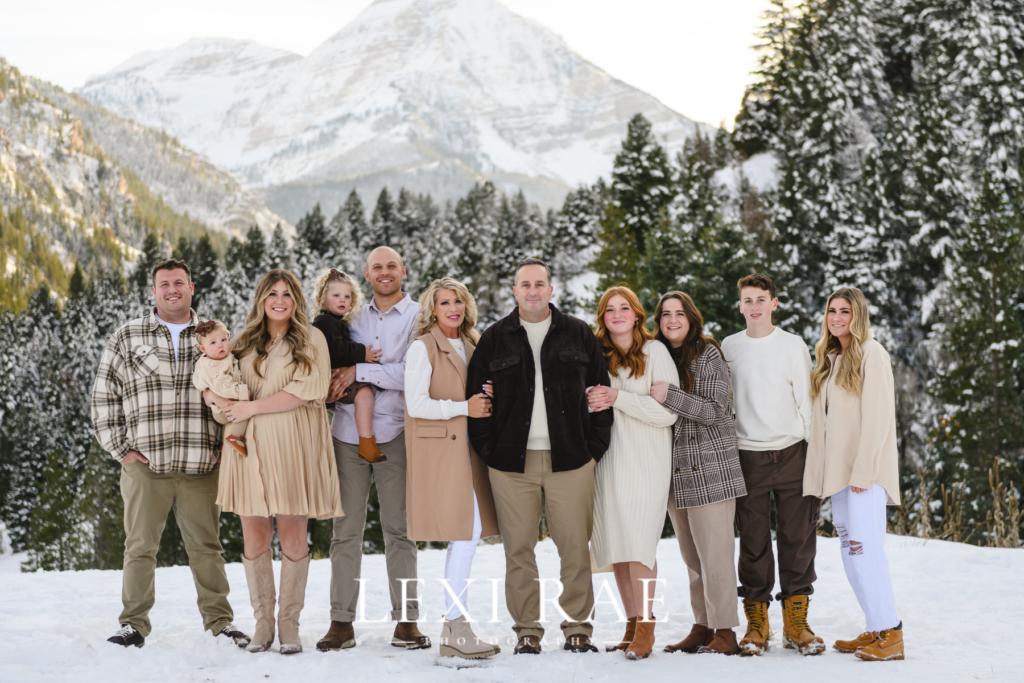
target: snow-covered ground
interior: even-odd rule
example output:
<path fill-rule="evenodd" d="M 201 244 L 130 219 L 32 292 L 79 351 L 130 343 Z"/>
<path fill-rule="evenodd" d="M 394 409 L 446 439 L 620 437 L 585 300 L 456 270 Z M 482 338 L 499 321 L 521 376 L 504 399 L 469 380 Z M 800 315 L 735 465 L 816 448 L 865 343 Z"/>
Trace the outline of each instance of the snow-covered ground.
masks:
<path fill-rule="evenodd" d="M 450 681 L 610 681 L 631 678 L 650 681 L 711 680 L 782 681 L 898 681 L 906 683 L 964 680 L 1024 680 L 1024 655 L 1018 641 L 1024 597 L 1024 551 L 985 549 L 965 545 L 890 536 L 887 545 L 899 608 L 905 627 L 907 661 L 871 664 L 829 650 L 819 657 L 803 657 L 782 648 L 778 634 L 762 659 L 661 653 L 661 648 L 682 638 L 692 626 L 685 570 L 674 540 L 663 540 L 658 551 L 660 574 L 669 584 L 658 589 L 666 604 L 655 612 L 665 620 L 657 626 L 657 650 L 647 661 L 629 662 L 619 653 L 576 655 L 562 651 L 556 619 L 552 619 L 542 656 L 512 656 L 510 621 L 499 589 L 498 623 L 489 623 L 491 587 L 486 581 L 472 586 L 470 607 L 477 609 L 477 632 L 502 644 L 503 653 L 489 661 L 471 663 L 440 658 L 436 645 L 444 596 L 436 579 L 442 575 L 445 552 L 438 549 L 420 552 L 419 575 L 428 580 L 421 629 L 436 640 L 432 650 L 404 652 L 389 645 L 393 623 L 356 624 L 358 648 L 336 653 L 316 653 L 315 644 L 329 625 L 328 588 L 331 568 L 327 560 L 312 561 L 301 630 L 305 652 L 288 658 L 274 652 L 255 656 L 202 632 L 188 567 L 157 569 L 157 600 L 151 616 L 155 628 L 143 649 L 122 649 L 103 641 L 114 632 L 120 607 L 121 573 L 114 571 L 16 574 L 18 556 L 0 555 L 0 679 L 7 683 L 26 681 L 74 681 L 108 683 L 123 681 L 347 681 L 414 680 L 418 683 Z M 862 631 L 863 619 L 843 573 L 837 539 L 819 539 L 818 578 L 810 612 L 812 627 L 830 644 L 838 637 L 853 637 Z M 367 619 L 384 619 L 389 608 L 382 555 L 364 557 Z M 623 631 L 607 598 L 616 594 L 611 574 L 595 575 L 595 590 L 600 591 L 594 639 L 601 644 L 616 641 Z M 250 633 L 254 624 L 241 564 L 227 565 L 237 624 Z M 504 577 L 504 556 L 500 545 L 480 547 L 473 574 L 480 579 Z M 537 547 L 542 577 L 557 577 L 558 556 L 554 545 L 548 540 Z M 781 613 L 775 603 L 769 613 L 774 630 L 781 630 Z"/>

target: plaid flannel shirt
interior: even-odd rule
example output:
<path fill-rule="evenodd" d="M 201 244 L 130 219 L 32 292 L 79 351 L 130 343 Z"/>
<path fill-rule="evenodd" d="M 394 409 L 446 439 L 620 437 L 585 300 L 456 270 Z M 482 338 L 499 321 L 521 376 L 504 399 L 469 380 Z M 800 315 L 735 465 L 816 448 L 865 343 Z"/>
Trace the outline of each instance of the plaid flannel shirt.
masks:
<path fill-rule="evenodd" d="M 701 356 L 692 362 L 690 368 L 694 376 L 692 391 L 687 392 L 673 385 L 669 386 L 664 406 L 679 416 L 674 428 L 672 478 L 676 508 L 698 507 L 746 495 L 745 483 L 740 465 L 734 416 L 731 401 L 729 368 L 718 350 L 709 344 Z"/>
<path fill-rule="evenodd" d="M 91 412 L 95 435 L 103 448 L 120 462 L 133 449 L 149 459 L 149 468 L 156 473 L 179 472 L 190 474 L 206 474 L 217 465 L 221 430 L 192 382 L 194 364 L 200 355 L 194 330 L 200 319 L 191 311 L 191 324 L 180 333 L 177 362 L 172 362 L 173 347 L 169 329 L 156 319 L 154 310 L 147 315 L 128 322 L 116 331 L 107 344 L 99 364 L 91 398 Z"/>

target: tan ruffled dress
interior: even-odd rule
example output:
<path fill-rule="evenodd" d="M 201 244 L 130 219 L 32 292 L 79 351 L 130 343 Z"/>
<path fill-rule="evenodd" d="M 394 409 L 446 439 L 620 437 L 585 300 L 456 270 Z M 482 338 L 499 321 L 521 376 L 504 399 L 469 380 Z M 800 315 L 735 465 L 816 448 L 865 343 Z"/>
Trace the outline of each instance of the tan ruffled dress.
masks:
<path fill-rule="evenodd" d="M 329 389 L 331 371 L 328 348 L 324 336 L 317 328 L 309 327 L 311 343 L 307 350 L 313 361 L 312 373 L 293 364 L 289 345 L 280 338 L 272 344 L 262 368 L 263 378 L 254 371 L 255 354 L 250 354 L 240 360 L 242 379 L 252 391 L 254 401 L 284 391 L 309 402 L 288 412 L 256 415 L 250 418 L 246 435 L 247 457 L 230 449 L 224 449 L 220 469 L 218 503 L 224 510 L 244 516 L 300 515 L 320 519 L 343 517 L 339 482 L 325 402 Z"/>

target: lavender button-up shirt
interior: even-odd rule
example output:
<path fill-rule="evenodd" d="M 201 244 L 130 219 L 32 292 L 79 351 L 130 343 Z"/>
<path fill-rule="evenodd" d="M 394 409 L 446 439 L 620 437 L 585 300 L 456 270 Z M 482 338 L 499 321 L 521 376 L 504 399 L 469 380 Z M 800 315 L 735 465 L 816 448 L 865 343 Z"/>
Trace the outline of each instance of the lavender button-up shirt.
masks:
<path fill-rule="evenodd" d="M 406 292 L 400 301 L 385 313 L 377 308 L 373 299 L 359 310 L 350 323 L 351 337 L 353 341 L 382 350 L 383 354 L 379 363 L 360 363 L 356 365 L 356 381 L 369 383 L 376 389 L 373 419 L 374 432 L 377 443 L 386 443 L 401 435 L 404 429 L 404 387 L 405 359 L 418 308 Z M 355 423 L 355 405 L 336 402 L 332 429 L 333 436 L 342 442 L 357 445 L 360 437 Z"/>

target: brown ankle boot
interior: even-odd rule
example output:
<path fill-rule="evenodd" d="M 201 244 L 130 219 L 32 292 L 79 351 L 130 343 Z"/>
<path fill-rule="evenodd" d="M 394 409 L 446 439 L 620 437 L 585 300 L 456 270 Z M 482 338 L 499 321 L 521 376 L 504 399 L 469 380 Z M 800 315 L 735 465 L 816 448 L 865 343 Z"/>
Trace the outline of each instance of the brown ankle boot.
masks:
<path fill-rule="evenodd" d="M 771 634 L 767 614 L 768 602 L 758 602 L 744 599 L 743 604 L 747 622 L 747 630 L 745 635 L 739 643 L 740 654 L 745 656 L 756 655 L 761 656 L 767 649 Z"/>
<path fill-rule="evenodd" d="M 348 649 L 356 646 L 356 642 L 354 636 L 354 630 L 351 622 L 332 621 L 329 629 L 327 633 L 316 645 L 317 650 L 322 652 Z"/>
<path fill-rule="evenodd" d="M 689 635 L 677 644 L 668 646 L 663 651 L 667 653 L 679 652 L 692 653 L 696 653 L 703 646 L 710 644 L 714 635 L 713 631 L 704 626 L 698 624 L 694 624 Z"/>
<path fill-rule="evenodd" d="M 784 649 L 795 649 L 801 654 L 806 656 L 819 654 L 825 650 L 824 641 L 811 630 L 807 621 L 808 610 L 810 599 L 805 595 L 797 595 L 783 600 L 783 618 L 784 626 L 783 637 Z"/>
<path fill-rule="evenodd" d="M 855 653 L 859 648 L 864 647 L 872 643 L 875 636 L 870 632 L 866 632 L 861 634 L 854 639 L 848 640 L 836 640 L 832 648 L 842 653 Z"/>
<path fill-rule="evenodd" d="M 637 617 L 632 617 L 627 620 L 625 633 L 620 643 L 613 646 L 606 646 L 606 652 L 610 652 L 622 650 L 626 650 L 632 642 L 636 627 Z"/>
<path fill-rule="evenodd" d="M 653 618 L 646 620 L 637 620 L 635 633 L 632 642 L 626 650 L 625 654 L 627 659 L 634 660 L 645 659 L 651 654 L 655 640 L 654 632 L 655 628 L 655 620 Z"/>
<path fill-rule="evenodd" d="M 431 647 L 431 643 L 430 639 L 419 631 L 416 621 L 398 622 L 393 635 L 392 646 L 401 647 L 407 649 L 425 649 Z"/>
<path fill-rule="evenodd" d="M 233 436 L 227 436 L 225 440 L 229 443 L 243 456 L 247 456 L 247 452 L 246 448 L 245 439 L 241 437 Z"/>
<path fill-rule="evenodd" d="M 359 443 L 358 452 L 361 457 L 373 464 L 384 462 L 387 460 L 386 456 L 380 451 L 376 443 L 374 435 L 368 438 L 359 437 Z"/>
<path fill-rule="evenodd" d="M 902 621 L 897 627 L 871 634 L 875 637 L 871 643 L 858 649 L 854 654 L 858 658 L 869 661 L 891 661 L 904 659 L 904 645 L 902 633 Z"/>
<path fill-rule="evenodd" d="M 698 651 L 700 653 L 710 653 L 730 655 L 734 655 L 739 653 L 739 647 L 734 633 L 732 629 L 715 629 L 714 636 L 709 644 L 701 647 Z"/>

